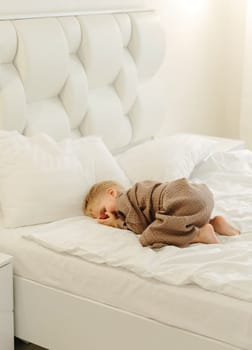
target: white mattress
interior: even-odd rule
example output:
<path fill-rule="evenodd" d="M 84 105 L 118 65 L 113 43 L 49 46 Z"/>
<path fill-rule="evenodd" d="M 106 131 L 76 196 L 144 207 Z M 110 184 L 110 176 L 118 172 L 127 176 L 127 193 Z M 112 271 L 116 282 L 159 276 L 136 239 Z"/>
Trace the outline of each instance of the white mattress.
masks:
<path fill-rule="evenodd" d="M 14 271 L 16 275 L 81 296 L 125 310 L 186 330 L 225 342 L 241 348 L 252 349 L 252 316 L 251 303 L 204 290 L 194 286 L 179 287 L 167 285 L 157 281 L 142 278 L 128 271 L 101 264 L 92 263 L 73 256 L 65 256 L 40 246 L 22 237 L 25 232 L 32 232 L 35 227 L 29 227 L 9 230 L 3 229 L 0 221 L 0 250 L 14 256 Z"/>

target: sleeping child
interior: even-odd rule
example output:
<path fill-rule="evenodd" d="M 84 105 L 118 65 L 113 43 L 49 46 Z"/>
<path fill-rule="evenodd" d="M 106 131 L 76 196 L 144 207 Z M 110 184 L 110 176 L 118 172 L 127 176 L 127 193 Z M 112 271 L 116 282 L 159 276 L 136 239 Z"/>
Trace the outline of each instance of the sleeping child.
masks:
<path fill-rule="evenodd" d="M 185 177 L 174 181 L 162 183 L 151 181 L 138 182 L 126 191 L 119 183 L 112 181 L 106 181 L 95 184 L 90 190 L 83 203 L 83 210 L 85 214 L 97 219 L 98 223 L 118 228 L 130 230 L 139 235 L 139 239 L 142 246 L 149 246 L 153 248 L 159 248 L 165 245 L 174 245 L 180 247 L 184 247 L 193 243 L 204 243 L 208 244 L 220 243 L 216 233 L 228 236 L 233 236 L 239 234 L 239 230 L 234 227 L 230 224 L 221 216 L 216 216 L 212 218 L 211 215 L 214 205 L 213 195 L 205 184 L 191 184 Z"/>

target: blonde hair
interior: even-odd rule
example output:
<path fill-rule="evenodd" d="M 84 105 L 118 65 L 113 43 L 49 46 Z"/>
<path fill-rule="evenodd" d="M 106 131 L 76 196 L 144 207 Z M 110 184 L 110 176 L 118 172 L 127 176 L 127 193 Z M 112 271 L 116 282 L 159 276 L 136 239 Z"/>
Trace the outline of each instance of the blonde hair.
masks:
<path fill-rule="evenodd" d="M 94 184 L 89 191 L 84 200 L 82 208 L 85 215 L 93 217 L 92 216 L 92 208 L 97 201 L 101 198 L 101 196 L 105 194 L 108 189 L 112 188 L 117 190 L 120 191 L 124 190 L 123 186 L 115 181 L 111 180 L 107 180 L 109 181 L 104 181 Z"/>

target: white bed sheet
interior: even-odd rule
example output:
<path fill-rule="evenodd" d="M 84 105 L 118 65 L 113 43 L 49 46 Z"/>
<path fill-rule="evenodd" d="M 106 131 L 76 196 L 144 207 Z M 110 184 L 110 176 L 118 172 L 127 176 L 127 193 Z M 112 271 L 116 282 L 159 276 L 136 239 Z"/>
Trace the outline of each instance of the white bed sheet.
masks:
<path fill-rule="evenodd" d="M 142 278 L 128 271 L 101 264 L 91 263 L 73 256 L 63 255 L 40 246 L 22 237 L 25 232 L 32 232 L 34 227 L 7 230 L 0 227 L 0 250 L 10 254 L 14 257 L 14 270 L 16 275 L 62 290 L 122 309 L 148 318 L 157 320 L 163 323 L 228 343 L 241 348 L 252 349 L 252 341 L 251 337 L 252 331 L 251 303 L 204 290 L 192 285 L 180 287 L 172 286 L 149 279 Z"/>
<path fill-rule="evenodd" d="M 219 236 L 223 244 L 194 244 L 182 249 L 174 246 L 166 246 L 160 249 L 154 250 L 148 247 L 143 248 L 138 240 L 138 236 L 127 230 L 123 230 L 100 225 L 93 219 L 81 216 L 55 222 L 42 227 L 35 227 L 33 233 L 24 233 L 25 237 L 44 247 L 65 255 L 76 256 L 82 259 L 96 263 L 122 268 L 131 271 L 141 277 L 154 279 L 172 285 L 178 285 L 195 284 L 205 289 L 240 299 L 252 302 L 252 233 L 243 233 L 239 236 L 229 237 Z"/>

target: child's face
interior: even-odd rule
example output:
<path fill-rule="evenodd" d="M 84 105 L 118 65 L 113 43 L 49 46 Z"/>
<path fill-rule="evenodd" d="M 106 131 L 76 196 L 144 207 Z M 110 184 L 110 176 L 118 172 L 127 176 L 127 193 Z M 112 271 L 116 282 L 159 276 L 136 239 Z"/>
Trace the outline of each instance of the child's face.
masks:
<path fill-rule="evenodd" d="M 95 203 L 92 209 L 93 217 L 97 218 L 98 219 L 105 219 L 108 217 L 107 213 L 111 213 L 113 214 L 115 213 L 116 191 L 111 189 L 111 190 L 106 191 L 106 193 L 102 196 L 100 200 L 98 200 L 96 204 Z"/>

